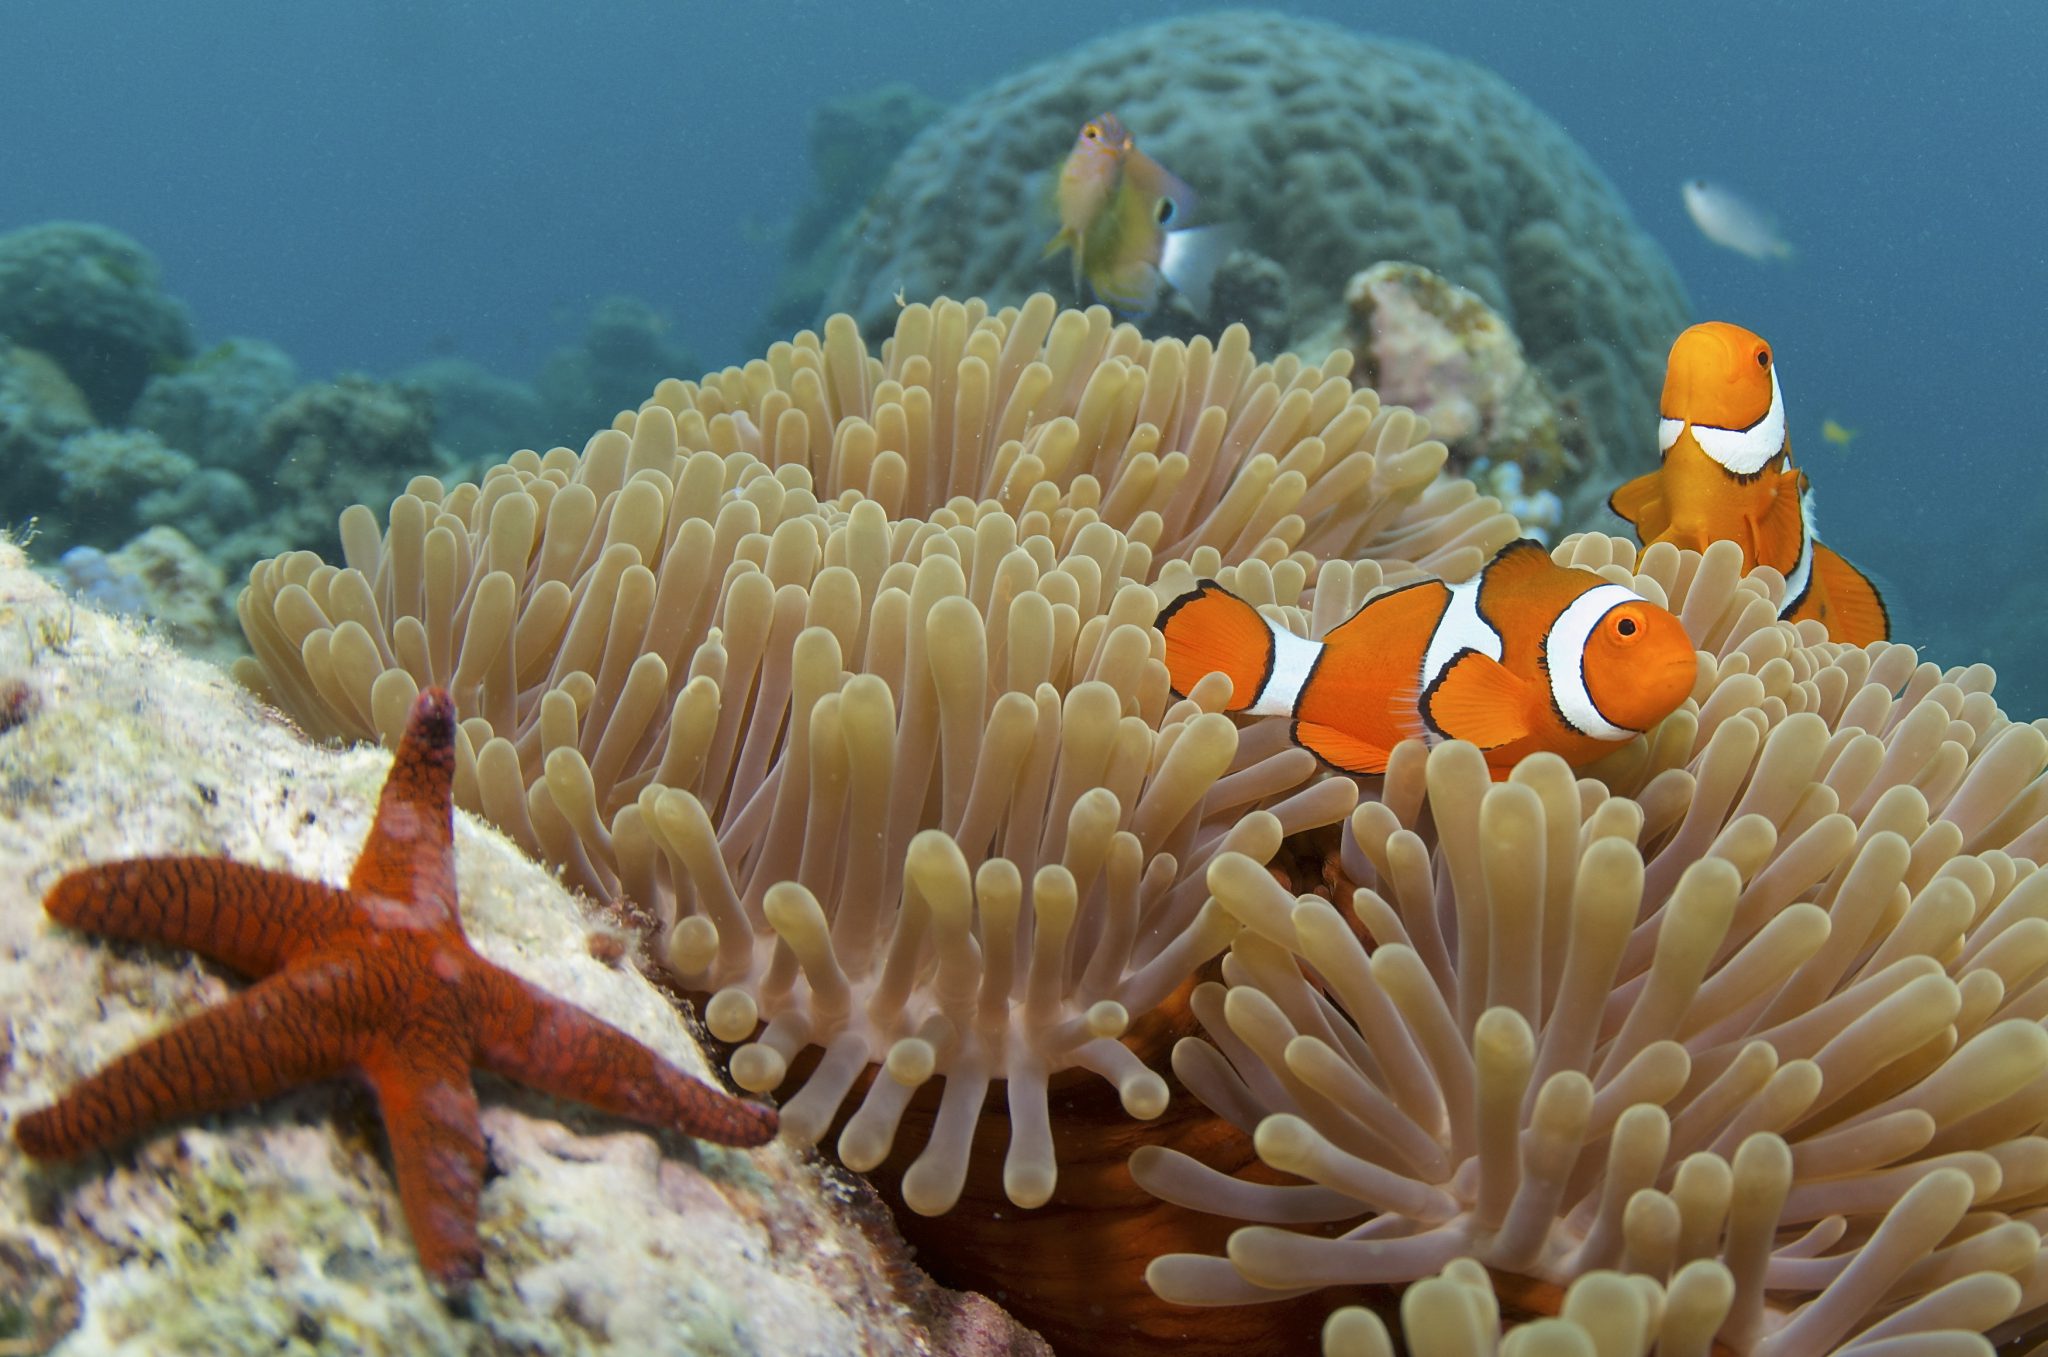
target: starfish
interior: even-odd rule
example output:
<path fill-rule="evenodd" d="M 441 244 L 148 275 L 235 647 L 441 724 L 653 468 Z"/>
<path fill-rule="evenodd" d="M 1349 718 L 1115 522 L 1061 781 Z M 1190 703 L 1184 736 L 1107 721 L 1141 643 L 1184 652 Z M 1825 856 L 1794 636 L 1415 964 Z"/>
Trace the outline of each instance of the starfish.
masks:
<path fill-rule="evenodd" d="M 123 1141 L 160 1122 L 264 1099 L 299 1084 L 353 1072 L 373 1088 L 386 1127 L 399 1194 L 424 1271 L 447 1294 L 458 1297 L 482 1272 L 477 1216 L 486 1153 L 470 1071 L 477 1066 L 550 1094 L 728 1146 L 761 1146 L 777 1133 L 775 1110 L 731 1097 L 690 1076 L 629 1035 L 486 960 L 468 943 L 457 912 L 453 846 L 454 706 L 446 692 L 430 687 L 417 699 L 382 793 L 376 819 L 345 889 L 220 858 L 150 857 L 101 864 L 68 874 L 47 895 L 44 908 L 58 922 L 107 936 L 187 947 L 257 981 L 251 987 L 134 1048 L 13 1128 L 17 1145 L 37 1159 L 71 1159 Z"/>

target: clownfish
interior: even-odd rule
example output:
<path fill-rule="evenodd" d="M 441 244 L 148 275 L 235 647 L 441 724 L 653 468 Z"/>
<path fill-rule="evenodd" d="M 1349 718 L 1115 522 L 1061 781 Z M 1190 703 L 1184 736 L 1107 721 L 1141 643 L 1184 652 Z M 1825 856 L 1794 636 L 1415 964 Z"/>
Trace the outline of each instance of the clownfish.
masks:
<path fill-rule="evenodd" d="M 1071 250 L 1074 288 L 1079 295 L 1084 279 L 1094 295 L 1126 318 L 1140 318 L 1154 309 L 1165 286 L 1171 285 L 1198 315 L 1207 313 L 1214 271 L 1235 243 L 1235 233 L 1224 226 L 1190 227 L 1196 199 L 1188 186 L 1137 146 L 1131 132 L 1112 114 L 1104 113 L 1084 124 L 1061 168 L 1056 193 L 1060 230 L 1045 247 L 1044 258 Z"/>
<path fill-rule="evenodd" d="M 1671 349 L 1660 406 L 1661 468 L 1623 484 L 1609 499 L 1610 508 L 1634 527 L 1645 547 L 1660 541 L 1702 552 L 1712 540 L 1731 539 L 1743 549 L 1745 571 L 1763 563 L 1786 579 L 1786 598 L 1779 615 L 1786 620 L 1820 620 L 1831 639 L 1859 646 L 1889 638 L 1890 626 L 1886 605 L 1867 576 L 1816 538 L 1808 477 L 1792 465 L 1785 411 L 1772 350 L 1762 338 L 1732 323 L 1708 322 L 1684 330 Z"/>
<path fill-rule="evenodd" d="M 1225 711 L 1291 717 L 1293 740 L 1341 771 L 1382 774 L 1394 746 L 1405 739 L 1466 740 L 1480 747 L 1498 779 L 1529 753 L 1552 750 L 1574 765 L 1589 762 L 1653 727 L 1688 698 L 1696 679 L 1696 653 L 1677 617 L 1634 592 L 1587 570 L 1558 566 L 1540 543 L 1525 539 L 1507 545 L 1474 578 L 1458 584 L 1428 578 L 1378 594 L 1318 642 L 1296 635 L 1211 580 L 1167 604 L 1158 618 L 1172 688 L 1183 696 L 1209 672 L 1224 672 L 1233 686 Z"/>

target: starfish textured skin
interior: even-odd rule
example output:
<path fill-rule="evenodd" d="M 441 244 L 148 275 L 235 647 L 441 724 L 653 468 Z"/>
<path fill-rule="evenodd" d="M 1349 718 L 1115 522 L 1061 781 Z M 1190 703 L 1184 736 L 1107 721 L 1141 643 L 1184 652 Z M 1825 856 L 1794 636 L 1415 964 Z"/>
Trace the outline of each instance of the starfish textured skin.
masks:
<path fill-rule="evenodd" d="M 424 1271 L 446 1293 L 458 1294 L 482 1273 L 478 1212 L 486 1152 L 470 1070 L 477 1066 L 543 1092 L 721 1144 L 751 1148 L 773 1139 L 779 1123 L 773 1108 L 733 1098 L 686 1074 L 638 1040 L 481 957 L 466 939 L 457 910 L 453 839 L 454 707 L 446 692 L 430 687 L 414 704 L 367 840 L 345 889 L 216 857 L 141 858 L 101 864 L 65 875 L 44 899 L 46 912 L 66 925 L 110 937 L 187 947 L 257 981 L 248 989 L 141 1044 L 14 1126 L 15 1142 L 37 1159 L 70 1159 L 116 1144 L 168 1119 L 236 1107 L 311 1081 L 354 1072 L 374 1089 L 387 1132 L 399 1194 Z"/>

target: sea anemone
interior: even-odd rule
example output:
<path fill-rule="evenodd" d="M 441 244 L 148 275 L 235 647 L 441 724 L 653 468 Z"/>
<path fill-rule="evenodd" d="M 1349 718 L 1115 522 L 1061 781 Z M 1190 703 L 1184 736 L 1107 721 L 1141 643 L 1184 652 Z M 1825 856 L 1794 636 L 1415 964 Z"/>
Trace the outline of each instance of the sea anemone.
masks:
<path fill-rule="evenodd" d="M 1162 1199 L 1241 1222 L 1222 1255 L 1169 1254 L 1147 1273 L 1160 1295 L 1183 1304 L 1239 1305 L 1332 1287 L 1403 1288 L 1398 1323 L 1419 1352 L 1491 1352 L 1502 1302 L 1557 1313 L 1534 1293 L 1567 1285 L 1560 1320 L 1526 1328 L 1500 1351 L 1771 1354 L 1983 1351 L 1982 1332 L 2048 1302 L 2039 1232 L 2048 1203 L 2048 879 L 2034 864 L 2048 844 L 2048 736 L 1997 711 L 1985 667 L 1942 672 L 1899 644 L 1852 650 L 1772 617 L 1783 582 L 1766 570 L 1742 580 L 1732 544 L 1699 556 L 1656 548 L 1635 575 L 1631 544 L 1597 536 L 1566 541 L 1555 553 L 1672 603 L 1705 653 L 1696 702 L 1584 777 L 1547 755 L 1525 760 L 1499 785 L 1470 745 L 1410 746 L 1341 837 L 1350 909 L 1288 891 L 1261 864 L 1225 851 L 1206 868 L 1213 899 L 1245 927 L 1192 1005 L 1208 1036 L 1179 1043 L 1172 1067 L 1202 1102 L 1250 1136 L 1264 1172 L 1225 1175 L 1166 1145 L 1138 1150 L 1132 1174 Z M 1325 1329 L 1326 1354 L 1386 1351 L 1380 1318 L 1342 1310 Z"/>
<path fill-rule="evenodd" d="M 1237 925 L 1208 901 L 1201 870 L 1220 851 L 1268 859 L 1287 834 L 1341 822 L 1357 801 L 1354 783 L 1314 780 L 1314 759 L 1278 738 L 1241 739 L 1216 693 L 1170 698 L 1149 585 L 1165 561 L 1235 577 L 1256 597 L 1293 596 L 1323 558 L 1468 574 L 1516 528 L 1467 482 L 1436 479 L 1446 454 L 1418 419 L 1346 381 L 1350 360 L 1255 362 L 1242 326 L 1211 342 L 1147 341 L 1100 309 L 1063 312 L 1044 296 L 991 316 L 980 302 L 907 306 L 877 360 L 846 316 L 699 383 L 668 381 L 577 452 L 519 452 L 471 485 L 415 479 L 382 526 L 360 505 L 342 514 L 343 568 L 301 551 L 256 566 L 238 609 L 256 655 L 243 677 L 318 735 L 393 738 L 418 687 L 447 685 L 462 716 L 457 796 L 599 898 L 624 897 L 659 918 L 666 958 L 718 1037 L 740 1043 L 732 1073 L 749 1090 L 775 1090 L 800 1066 L 783 1124 L 799 1140 L 824 1136 L 859 1081 L 880 1066 L 837 1142 L 851 1166 L 879 1164 L 917 1087 L 944 1079 L 933 1136 L 902 1191 L 920 1213 L 952 1206 L 990 1081 L 1007 1080 L 1011 1134 L 1004 1187 L 1020 1206 L 1046 1201 L 1055 1181 L 1046 1088 L 1065 1069 L 1090 1069 L 1113 1083 L 1132 1116 L 1157 1116 L 1167 1087 L 1119 1037 L 1227 944 Z"/>

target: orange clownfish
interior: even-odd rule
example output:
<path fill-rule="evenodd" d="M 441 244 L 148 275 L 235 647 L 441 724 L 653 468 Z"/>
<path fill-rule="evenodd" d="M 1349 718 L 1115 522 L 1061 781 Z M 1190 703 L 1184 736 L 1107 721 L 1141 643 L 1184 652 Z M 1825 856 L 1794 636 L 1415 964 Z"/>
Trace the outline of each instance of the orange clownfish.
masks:
<path fill-rule="evenodd" d="M 1403 739 L 1464 739 L 1480 746 L 1498 778 L 1528 754 L 1552 750 L 1576 766 L 1594 759 L 1653 727 L 1689 696 L 1696 678 L 1696 653 L 1677 617 L 1627 588 L 1588 571 L 1556 565 L 1540 543 L 1525 539 L 1508 545 L 1473 579 L 1455 585 L 1430 578 L 1376 595 L 1319 642 L 1296 636 L 1211 580 L 1169 603 L 1159 617 L 1171 685 L 1182 696 L 1209 672 L 1223 671 L 1233 684 L 1226 711 L 1291 717 L 1294 740 L 1340 770 L 1361 774 L 1384 773 L 1391 750 Z"/>
<path fill-rule="evenodd" d="M 1671 349 L 1660 406 L 1661 468 L 1623 484 L 1609 499 L 1611 509 L 1635 528 L 1644 546 L 1667 541 L 1683 549 L 1702 550 L 1719 538 L 1736 541 L 1744 553 L 1744 570 L 1767 564 L 1786 577 L 1786 599 L 1779 616 L 1788 620 L 1819 619 L 1832 639 L 1860 646 L 1889 637 L 1889 614 L 1875 586 L 1862 572 L 1815 537 L 1810 487 L 1805 474 L 1792 465 L 1786 418 L 1772 350 L 1762 338 L 1732 323 L 1708 322 L 1684 330 Z"/>

